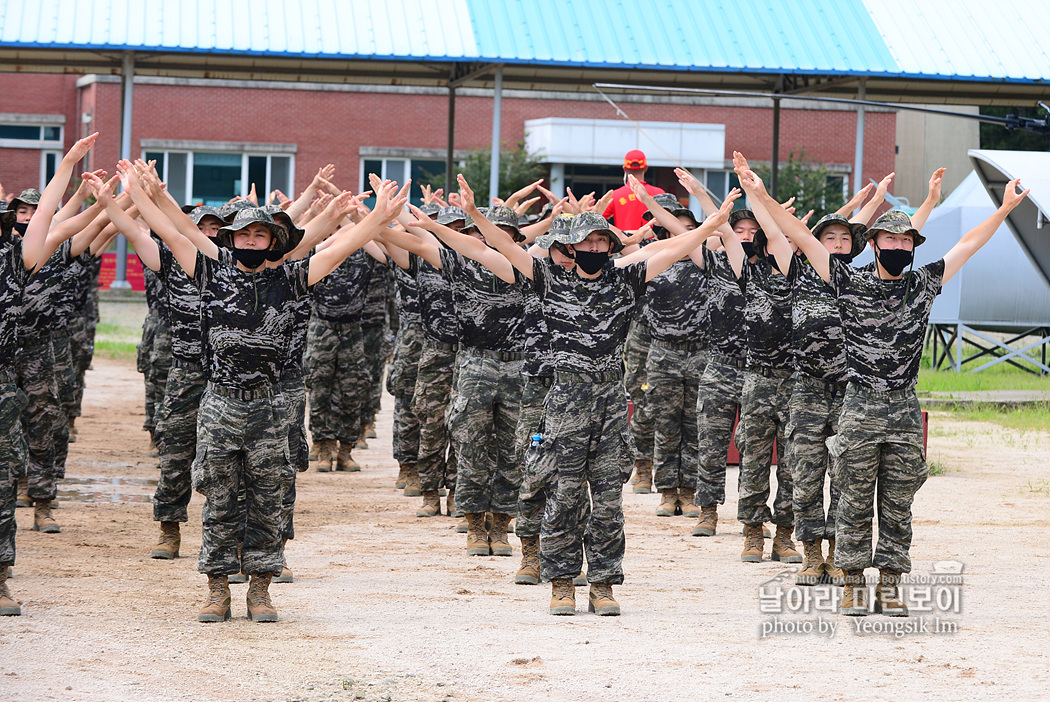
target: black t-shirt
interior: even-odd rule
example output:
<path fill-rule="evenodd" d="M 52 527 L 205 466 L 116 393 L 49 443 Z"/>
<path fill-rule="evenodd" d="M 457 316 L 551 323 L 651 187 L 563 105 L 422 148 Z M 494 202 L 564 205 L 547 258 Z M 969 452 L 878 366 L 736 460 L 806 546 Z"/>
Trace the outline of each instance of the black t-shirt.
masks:
<path fill-rule="evenodd" d="M 707 313 L 707 279 L 703 272 L 692 260 L 674 262 L 667 270 L 647 283 L 645 299 L 649 329 L 652 339 L 671 343 L 704 342 Z"/>
<path fill-rule="evenodd" d="M 760 258 L 756 262 L 744 261 L 739 282 L 745 294 L 745 338 L 747 349 L 747 363 L 749 368 L 764 368 L 782 370 L 793 370 L 792 323 L 792 285 L 786 276 L 775 273 L 768 262 Z"/>
<path fill-rule="evenodd" d="M 18 354 L 19 338 L 22 327 L 22 315 L 23 291 L 31 274 L 25 267 L 22 255 L 22 242 L 20 238 L 8 235 L 0 239 L 0 370 L 11 369 Z"/>
<path fill-rule="evenodd" d="M 916 383 L 928 320 L 935 299 L 940 291 L 946 263 L 941 259 L 907 273 L 899 280 L 881 280 L 872 266 L 858 269 L 832 259 L 830 285 L 837 299 L 845 335 L 849 381 L 877 391 L 884 392 L 913 388 Z"/>
<path fill-rule="evenodd" d="M 410 254 L 410 272 L 417 280 L 419 306 L 422 329 L 426 338 L 441 343 L 454 344 L 458 343 L 458 331 L 451 284 L 444 276 L 441 271 L 435 268 L 424 259 L 415 254 Z"/>
<path fill-rule="evenodd" d="M 744 335 L 744 315 L 745 299 L 725 251 L 713 251 L 704 246 L 703 250 L 705 275 L 708 281 L 707 334 L 710 351 L 744 361 L 746 355 L 746 347 Z"/>
<path fill-rule="evenodd" d="M 201 294 L 196 282 L 185 273 L 166 244 L 158 242 L 160 257 L 160 267 L 156 275 L 162 282 L 168 298 L 168 316 L 172 345 L 172 358 L 197 364 L 202 363 L 203 354 L 202 341 L 203 337 L 202 326 Z"/>
<path fill-rule="evenodd" d="M 218 261 L 199 253 L 196 264 L 196 279 L 201 291 L 207 334 L 208 370 L 211 381 L 221 386 L 243 389 L 251 389 L 272 386 L 279 382 L 291 348 L 295 321 L 294 307 L 289 303 L 306 295 L 309 291 L 308 278 L 309 260 L 285 263 L 275 268 L 254 272 L 241 271 L 236 267 L 228 250 L 220 249 Z"/>
<path fill-rule="evenodd" d="M 810 264 L 801 262 L 796 255 L 792 260 L 788 276 L 793 286 L 792 327 L 795 369 L 801 374 L 830 382 L 845 382 L 847 372 L 844 334 L 837 299 L 828 284 L 823 281 Z"/>
<path fill-rule="evenodd" d="M 420 315 L 420 304 L 418 292 L 418 285 L 415 277 L 410 271 L 403 269 L 391 260 L 387 264 L 390 266 L 395 284 L 395 296 L 399 325 L 415 328 L 419 328 L 421 324 Z"/>
<path fill-rule="evenodd" d="M 352 254 L 322 280 L 315 285 L 312 291 L 312 301 L 314 313 L 321 319 L 334 323 L 360 323 L 372 270 L 376 261 L 361 248 Z"/>
<path fill-rule="evenodd" d="M 549 259 L 534 259 L 532 286 L 540 300 L 550 339 L 552 367 L 557 371 L 580 373 L 623 372 L 623 348 L 637 301 L 645 293 L 646 263 L 640 262 L 619 268 L 611 261 L 603 268 L 599 277 L 593 280 L 581 278 L 575 271 L 566 271 Z"/>
<path fill-rule="evenodd" d="M 64 292 L 61 283 L 69 267 L 73 265 L 74 259 L 70 254 L 71 248 L 71 240 L 66 240 L 59 247 L 43 267 L 29 278 L 24 287 L 23 298 L 22 317 L 18 333 L 24 338 L 36 340 L 49 334 L 57 327 L 57 323 L 55 310 Z"/>
<path fill-rule="evenodd" d="M 442 248 L 440 252 L 443 275 L 451 284 L 460 343 L 468 347 L 501 352 L 524 352 L 524 317 L 523 294 L 519 285 L 505 282 L 481 264 L 450 249 Z"/>

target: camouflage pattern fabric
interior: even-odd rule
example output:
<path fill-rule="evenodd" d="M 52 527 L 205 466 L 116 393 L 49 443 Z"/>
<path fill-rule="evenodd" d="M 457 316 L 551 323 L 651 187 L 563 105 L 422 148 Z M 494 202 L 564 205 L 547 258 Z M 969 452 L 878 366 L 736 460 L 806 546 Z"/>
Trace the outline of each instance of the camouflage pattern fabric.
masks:
<path fill-rule="evenodd" d="M 451 286 L 460 345 L 502 352 L 523 352 L 525 339 L 524 322 L 525 317 L 523 295 L 520 285 L 503 281 L 481 264 L 452 250 L 443 248 L 439 252 L 442 266 L 441 273 Z"/>
<path fill-rule="evenodd" d="M 397 334 L 392 358 L 387 375 L 387 390 L 395 399 L 393 422 L 393 457 L 402 465 L 408 464 L 415 465 L 418 457 L 420 436 L 420 421 L 415 411 L 414 398 L 418 369 L 423 343 L 423 334 L 416 324 L 410 325 L 402 323 Z"/>
<path fill-rule="evenodd" d="M 450 450 L 446 419 L 452 387 L 456 351 L 443 349 L 425 340 L 422 350 L 418 367 L 413 404 L 420 423 L 420 434 L 418 454 L 418 468 L 422 490 L 437 490 L 443 487 L 455 489 L 457 467 L 454 450 Z"/>
<path fill-rule="evenodd" d="M 54 374 L 54 360 L 50 339 L 46 338 L 21 348 L 18 358 L 18 387 L 28 400 L 22 414 L 22 431 L 29 446 L 28 485 L 29 496 L 34 500 L 52 500 L 56 496 L 58 476 L 55 471 L 55 435 L 59 431 L 58 425 L 66 421 L 59 399 L 57 379 Z"/>
<path fill-rule="evenodd" d="M 793 490 L 789 448 L 785 435 L 788 418 L 788 406 L 794 381 L 790 377 L 772 378 L 750 371 L 745 374 L 741 404 L 741 419 L 737 434 L 737 442 L 740 449 L 740 475 L 737 517 L 740 522 L 751 525 L 772 522 L 779 526 L 793 526 L 792 494 Z M 771 489 L 770 473 L 775 440 L 780 449 L 776 470 L 777 486 L 772 512 L 767 504 Z"/>
<path fill-rule="evenodd" d="M 17 528 L 15 517 L 16 488 L 18 479 L 25 476 L 28 468 L 28 447 L 22 434 L 21 414 L 26 402 L 25 395 L 19 391 L 12 378 L 0 375 L 0 568 L 15 564 L 15 536 Z"/>
<path fill-rule="evenodd" d="M 546 503 L 540 532 L 541 573 L 544 580 L 576 577 L 581 571 L 586 550 L 588 580 L 593 583 L 619 584 L 623 582 L 622 562 L 625 548 L 624 521 L 622 506 L 623 484 L 627 482 L 633 469 L 634 453 L 626 415 L 626 394 L 621 382 L 565 383 L 555 381 L 546 397 L 541 442 L 533 459 L 537 466 L 531 477 L 531 485 L 547 485 Z M 587 521 L 587 502 L 593 509 Z"/>
<path fill-rule="evenodd" d="M 61 411 L 61 420 L 54 425 L 55 465 L 54 470 L 58 479 L 64 478 L 70 438 L 69 422 L 75 407 L 75 372 L 73 368 L 71 348 L 67 329 L 61 329 L 52 334 L 51 339 L 55 374 Z"/>
<path fill-rule="evenodd" d="M 845 383 L 847 368 L 844 335 L 837 301 L 830 288 L 808 264 L 802 263 L 795 257 L 792 261 L 788 277 L 793 282 L 792 327 L 795 370 L 804 375 L 833 383 Z"/>
<path fill-rule="evenodd" d="M 362 361 L 359 365 L 360 374 L 359 379 L 358 400 L 361 406 L 360 417 L 360 422 L 363 427 L 372 421 L 381 408 L 380 403 L 382 388 L 382 379 L 385 363 L 382 351 L 383 342 L 386 331 L 386 326 L 362 326 L 363 348 L 363 354 Z"/>
<path fill-rule="evenodd" d="M 361 366 L 364 353 L 364 338 L 359 324 L 330 322 L 315 315 L 310 319 L 307 343 L 307 365 L 306 384 L 309 389 L 310 407 L 310 429 L 315 441 L 335 439 L 353 445 L 359 437 L 361 421 Z"/>
<path fill-rule="evenodd" d="M 192 468 L 192 487 L 206 498 L 202 512 L 203 532 L 197 570 L 205 574 L 264 573 L 279 573 L 283 566 L 282 523 L 286 494 L 294 480 L 294 471 L 289 454 L 286 404 L 282 393 L 249 402 L 222 396 L 209 385 L 202 398 L 199 411 L 198 452 Z M 243 508 L 238 506 L 238 491 L 243 487 L 246 502 Z M 238 542 L 242 537 L 241 559 L 238 559 Z"/>
<path fill-rule="evenodd" d="M 646 373 L 649 388 L 646 394 L 646 406 L 660 409 L 654 412 L 654 450 L 653 454 L 654 484 L 657 490 L 679 488 L 695 489 L 698 471 L 698 421 L 696 411 L 700 378 L 706 364 L 706 353 L 701 350 L 682 350 L 654 339 L 649 351 Z"/>
<path fill-rule="evenodd" d="M 708 281 L 703 271 L 690 259 L 676 262 L 658 276 L 647 283 L 645 302 L 645 316 L 652 337 L 665 342 L 682 343 L 703 342 L 705 334 L 708 299 Z"/>
<path fill-rule="evenodd" d="M 160 474 L 154 496 L 153 520 L 164 522 L 188 522 L 187 506 L 191 498 L 191 468 L 197 453 L 197 435 L 198 411 L 206 382 L 204 371 L 181 367 L 177 362 L 170 370 L 165 388 L 165 396 L 158 410 L 155 438 L 159 454 Z"/>
<path fill-rule="evenodd" d="M 309 463 L 309 445 L 307 440 L 305 424 L 307 393 L 303 378 L 300 376 L 283 379 L 281 385 L 281 391 L 287 405 L 288 417 L 288 437 L 290 458 L 293 469 L 288 487 L 284 494 L 280 521 L 282 539 L 294 540 L 294 508 L 296 497 L 296 473 L 308 471 Z"/>
<path fill-rule="evenodd" d="M 792 285 L 788 277 L 775 272 L 767 261 L 760 258 L 754 262 L 744 260 L 740 283 L 745 292 L 744 328 L 748 368 L 769 368 L 781 370 L 793 369 L 792 320 Z"/>
<path fill-rule="evenodd" d="M 733 433 L 734 423 L 739 412 L 744 380 L 744 370 L 723 361 L 718 355 L 713 355 L 706 366 L 700 380 L 697 399 L 698 435 L 698 473 L 695 503 L 699 506 L 725 504 L 725 481 L 727 466 L 727 453 Z"/>
<path fill-rule="evenodd" d="M 840 494 L 836 519 L 836 565 L 845 570 L 860 570 L 871 566 L 905 574 L 911 571 L 910 548 L 912 537 L 912 506 L 915 495 L 929 474 L 922 442 L 922 415 L 914 388 L 883 393 L 870 390 L 851 382 L 845 393 L 838 433 L 828 441 L 829 451 L 837 460 Z M 872 520 L 877 510 L 879 537 L 872 557 Z"/>
<path fill-rule="evenodd" d="M 502 361 L 481 356 L 473 349 L 465 349 L 459 369 L 456 398 L 448 414 L 448 427 L 455 443 L 458 466 L 455 494 L 456 506 L 465 513 L 483 513 L 516 514 L 518 494 L 522 477 L 522 465 L 515 441 L 522 390 L 521 372 L 522 360 Z"/>
<path fill-rule="evenodd" d="M 140 341 L 137 346 L 136 359 L 136 371 L 145 375 L 149 369 L 149 361 L 159 319 L 158 315 L 150 309 L 144 319 Z"/>
<path fill-rule="evenodd" d="M 732 268 L 724 251 L 713 251 L 703 246 L 704 272 L 708 280 L 707 337 L 711 352 L 735 359 L 745 359 L 746 349 L 744 338 L 744 326 L 742 322 L 745 299 Z"/>
<path fill-rule="evenodd" d="M 636 459 L 652 460 L 654 449 L 654 418 L 648 402 L 647 391 L 649 386 L 647 376 L 647 361 L 652 339 L 646 322 L 643 318 L 638 318 L 632 325 L 626 341 L 624 359 L 624 383 L 630 398 L 634 405 L 634 410 L 630 422 L 630 426 L 637 452 Z"/>
<path fill-rule="evenodd" d="M 156 413 L 165 396 L 165 387 L 172 360 L 171 349 L 171 335 L 168 323 L 162 319 L 158 319 L 151 347 L 147 370 L 145 374 L 146 400 L 145 406 L 146 416 L 143 428 L 152 432 L 156 426 Z"/>
<path fill-rule="evenodd" d="M 801 375 L 795 380 L 789 405 L 789 416 L 786 434 L 791 453 L 790 458 L 793 474 L 793 492 L 792 501 L 795 518 L 795 536 L 800 540 L 835 539 L 835 520 L 839 495 L 838 460 L 832 460 L 826 444 L 827 439 L 837 433 L 845 389 L 845 383 L 836 384 Z M 830 483 L 830 500 L 826 512 L 824 506 L 824 488 L 826 475 Z"/>

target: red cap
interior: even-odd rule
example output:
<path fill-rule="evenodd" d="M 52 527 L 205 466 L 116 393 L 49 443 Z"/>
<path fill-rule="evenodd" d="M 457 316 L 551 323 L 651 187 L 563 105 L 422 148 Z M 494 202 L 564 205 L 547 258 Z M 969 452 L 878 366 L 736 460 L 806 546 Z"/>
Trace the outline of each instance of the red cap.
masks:
<path fill-rule="evenodd" d="M 646 155 L 640 150 L 635 149 L 635 150 L 628 151 L 624 158 L 624 168 L 630 170 L 642 170 L 647 169 Z"/>

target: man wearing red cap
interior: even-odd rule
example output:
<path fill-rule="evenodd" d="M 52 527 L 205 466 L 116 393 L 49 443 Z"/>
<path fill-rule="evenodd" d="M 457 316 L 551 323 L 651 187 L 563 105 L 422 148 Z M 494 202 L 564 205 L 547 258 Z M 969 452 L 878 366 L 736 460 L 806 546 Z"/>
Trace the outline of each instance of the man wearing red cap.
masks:
<path fill-rule="evenodd" d="M 642 184 L 651 196 L 663 193 L 663 190 L 645 182 L 644 178 L 647 168 L 646 155 L 639 149 L 628 151 L 624 158 L 623 168 L 625 175 L 624 179 L 625 185 L 613 191 L 613 199 L 602 215 L 607 218 L 611 215 L 615 226 L 624 231 L 633 231 L 644 225 L 642 215 L 648 211 L 645 205 L 636 198 L 626 180 L 626 175 L 634 175 Z"/>

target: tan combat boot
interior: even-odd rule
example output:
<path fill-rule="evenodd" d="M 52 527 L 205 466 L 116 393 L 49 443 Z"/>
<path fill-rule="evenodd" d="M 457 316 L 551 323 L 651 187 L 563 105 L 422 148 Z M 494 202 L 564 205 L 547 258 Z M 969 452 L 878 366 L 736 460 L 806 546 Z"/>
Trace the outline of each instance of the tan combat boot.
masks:
<path fill-rule="evenodd" d="M 764 551 L 764 538 L 761 524 L 744 525 L 744 548 L 740 557 L 742 562 L 761 562 Z"/>
<path fill-rule="evenodd" d="M 17 484 L 16 507 L 21 508 L 27 508 L 33 506 L 33 502 L 28 493 L 28 482 L 27 478 L 19 478 Z"/>
<path fill-rule="evenodd" d="M 692 536 L 715 536 L 717 524 L 718 519 L 717 514 L 717 505 L 709 505 L 700 507 L 700 515 L 697 524 L 691 532 Z"/>
<path fill-rule="evenodd" d="M 834 565 L 835 543 L 835 539 L 828 539 L 828 552 L 825 561 L 825 577 L 832 585 L 840 587 L 844 585 L 845 575 L 843 570 Z"/>
<path fill-rule="evenodd" d="M 348 444 L 339 441 L 338 451 L 335 470 L 345 472 L 359 472 L 362 468 L 353 458 L 351 454 L 352 447 Z"/>
<path fill-rule="evenodd" d="M 336 442 L 333 440 L 322 439 L 317 442 L 318 450 L 318 454 L 316 468 L 317 472 L 332 472 L 333 457 L 332 452 Z"/>
<path fill-rule="evenodd" d="M 577 576 L 572 579 L 573 585 L 576 587 L 583 587 L 589 584 L 586 574 L 582 569 L 581 572 Z"/>
<path fill-rule="evenodd" d="M 258 622 L 278 622 L 278 614 L 270 599 L 268 588 L 272 579 L 272 573 L 264 574 L 251 574 L 246 600 L 248 615 L 248 619 Z"/>
<path fill-rule="evenodd" d="M 356 441 L 354 448 L 359 449 L 365 450 L 369 448 L 363 428 L 360 432 L 359 437 Z"/>
<path fill-rule="evenodd" d="M 423 498 L 423 505 L 416 513 L 416 517 L 433 517 L 440 514 L 440 499 L 437 490 L 427 490 L 422 492 Z"/>
<path fill-rule="evenodd" d="M 231 602 L 231 594 L 229 589 L 227 575 L 214 575 L 208 574 L 208 599 L 204 606 L 200 609 L 197 618 L 199 622 L 220 622 L 229 620 L 231 616 L 230 606 Z"/>
<path fill-rule="evenodd" d="M 880 569 L 880 580 L 876 589 L 874 611 L 892 617 L 907 617 L 909 613 L 908 608 L 898 595 L 898 587 L 900 583 L 900 573 Z"/>
<path fill-rule="evenodd" d="M 539 536 L 525 537 L 520 538 L 522 554 L 521 564 L 515 576 L 514 584 L 536 585 L 540 582 L 540 567 Z"/>
<path fill-rule="evenodd" d="M 789 563 L 801 563 L 803 560 L 802 555 L 795 549 L 792 537 L 793 527 L 789 526 L 777 526 L 776 535 L 773 542 L 771 556 L 771 560 Z"/>
<path fill-rule="evenodd" d="M 161 522 L 161 535 L 158 543 L 151 553 L 151 558 L 158 559 L 173 559 L 178 557 L 181 543 L 180 527 L 178 522 Z"/>
<path fill-rule="evenodd" d="M 286 556 L 280 574 L 273 577 L 272 582 L 275 583 L 294 583 L 294 576 L 292 571 L 287 566 Z M 288 539 L 282 539 L 282 549 L 283 551 L 286 547 Z"/>
<path fill-rule="evenodd" d="M 661 501 L 656 511 L 656 516 L 661 517 L 669 517 L 674 516 L 677 507 L 678 493 L 676 488 L 661 490 Z"/>
<path fill-rule="evenodd" d="M 417 497 L 422 494 L 422 490 L 418 470 L 412 465 L 406 473 L 406 480 L 403 494 L 407 497 Z"/>
<path fill-rule="evenodd" d="M 377 438 L 377 434 L 375 428 L 375 423 L 374 418 L 363 427 L 361 432 L 364 437 L 368 439 L 373 439 Z"/>
<path fill-rule="evenodd" d="M 13 599 L 6 583 L 8 576 L 8 567 L 4 566 L 0 566 L 0 616 L 21 616 L 21 611 L 20 604 Z"/>
<path fill-rule="evenodd" d="M 840 613 L 845 616 L 865 616 L 869 613 L 868 606 L 868 598 L 866 584 L 864 578 L 863 569 L 853 571 L 845 571 Z"/>
<path fill-rule="evenodd" d="M 648 494 L 652 492 L 653 472 L 653 467 L 652 460 L 648 459 L 639 459 L 635 460 L 636 478 L 633 489 L 633 493 L 640 494 Z"/>
<path fill-rule="evenodd" d="M 75 443 L 77 439 L 76 438 L 78 432 L 75 427 L 75 417 L 70 417 L 68 421 L 68 443 Z"/>
<path fill-rule="evenodd" d="M 607 583 L 591 583 L 589 595 L 588 611 L 599 616 L 619 616 L 621 613 L 620 606 L 613 596 L 612 585 Z"/>
<path fill-rule="evenodd" d="M 56 520 L 53 518 L 51 500 L 36 500 L 34 503 L 34 523 L 32 530 L 44 533 L 60 533 L 60 527 Z"/>
<path fill-rule="evenodd" d="M 508 536 L 508 530 L 512 517 L 511 515 L 498 513 L 493 513 L 492 525 L 489 534 L 489 541 L 492 555 L 499 556 L 511 556 L 513 552 Z"/>
<path fill-rule="evenodd" d="M 549 606 L 549 614 L 557 616 L 570 616 L 575 614 L 575 589 L 571 578 L 559 578 L 551 581 L 552 589 L 552 594 Z"/>
<path fill-rule="evenodd" d="M 692 488 L 678 488 L 678 505 L 683 515 L 688 518 L 698 518 L 700 515 L 700 508 L 694 504 L 695 496 L 695 492 Z"/>
<path fill-rule="evenodd" d="M 319 451 L 319 447 L 320 441 L 315 440 L 311 442 L 309 449 L 308 458 L 309 462 L 315 463 L 318 459 Z"/>
<path fill-rule="evenodd" d="M 453 489 L 448 491 L 448 494 L 446 500 L 446 515 L 453 517 L 462 517 L 463 515 L 462 511 L 457 508 L 455 501 L 455 490 Z"/>
<path fill-rule="evenodd" d="M 399 472 L 395 482 L 395 489 L 401 490 L 406 487 L 407 479 L 408 465 L 402 463 L 399 468 Z"/>
<path fill-rule="evenodd" d="M 150 441 L 147 452 L 149 457 L 159 457 L 159 450 L 156 443 L 154 438 L 153 431 L 150 431 Z"/>
<path fill-rule="evenodd" d="M 811 541 L 803 541 L 803 546 L 804 558 L 802 568 L 796 576 L 795 583 L 798 585 L 811 586 L 816 585 L 820 582 L 825 570 L 820 545 L 820 540 L 815 540 Z"/>
<path fill-rule="evenodd" d="M 467 554 L 474 556 L 486 556 L 490 555 L 490 549 L 488 531 L 485 524 L 485 513 L 469 513 L 465 515 L 468 527 L 467 536 Z"/>

